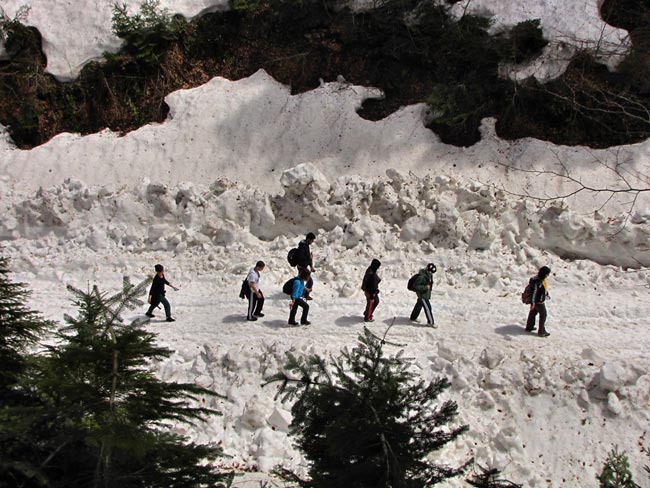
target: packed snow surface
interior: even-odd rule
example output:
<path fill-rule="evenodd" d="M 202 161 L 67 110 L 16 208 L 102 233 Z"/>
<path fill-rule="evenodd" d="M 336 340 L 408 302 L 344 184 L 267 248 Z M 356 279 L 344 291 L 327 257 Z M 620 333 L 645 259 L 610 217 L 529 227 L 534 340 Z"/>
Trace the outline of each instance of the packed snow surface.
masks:
<path fill-rule="evenodd" d="M 194 382 L 225 395 L 227 399 L 205 400 L 225 414 L 195 427 L 179 426 L 179 431 L 200 442 L 220 442 L 230 457 L 216 462 L 246 472 L 234 486 L 281 485 L 268 474 L 276 463 L 304 474 L 306 464 L 289 437 L 290 406 L 274 399 L 275 386 L 262 387 L 263 378 L 281 369 L 286 351 L 328 354 L 354 345 L 363 327 L 361 279 L 372 258 L 381 259 L 381 303 L 370 329 L 380 335 L 392 324 L 388 338 L 412 358 L 424 380 L 444 374 L 453 384 L 447 396 L 459 403 L 460 423 L 468 423 L 470 431 L 441 452 L 438 462 L 459 463 L 473 455 L 480 465 L 502 468 L 505 476 L 529 487 L 592 487 L 608 452 L 615 446 L 628 452 L 637 484 L 649 485 L 641 446 L 646 446 L 650 404 L 649 274 L 650 204 L 644 194 L 579 191 L 582 185 L 598 189 L 648 188 L 649 142 L 602 151 L 556 146 L 536 140 L 502 141 L 494 133 L 494 120 L 483 120 L 481 142 L 467 149 L 447 146 L 423 126 L 424 106 L 408 106 L 379 123 L 362 120 L 354 111 L 366 97 L 380 96 L 379 92 L 340 81 L 297 96 L 262 72 L 236 83 L 218 78 L 199 88 L 169 94 L 170 116 L 164 123 L 147 126 L 124 136 L 106 132 L 85 137 L 65 133 L 30 151 L 16 149 L 5 131 L 0 136 L 0 243 L 18 279 L 33 288 L 32 305 L 53 320 L 73 311 L 64 285 L 117 290 L 124 274 L 135 280 L 150 278 L 154 263 L 164 263 L 167 278 L 181 289 L 168 294 L 177 322 L 168 325 L 160 314 L 146 326 L 176 353 L 154 367 L 164 380 Z M 285 254 L 309 231 L 315 232 L 315 286 L 308 328 L 287 326 L 288 302 L 280 287 L 293 273 Z M 526 281 L 542 265 L 551 266 L 548 339 L 523 331 L 527 309 L 519 299 Z M 408 277 L 429 262 L 437 264 L 432 301 L 437 328 L 407 321 L 415 297 L 405 288 Z M 268 264 L 261 277 L 266 316 L 256 322 L 245 322 L 245 303 L 237 298 L 240 282 L 259 258 Z M 96 12 L 59 1 L 48 21 L 59 27 L 66 8 Z M 66 30 L 48 37 L 66 46 Z M 190 2 L 196 12 L 211 6 Z M 34 2 L 31 16 L 46 4 Z"/>

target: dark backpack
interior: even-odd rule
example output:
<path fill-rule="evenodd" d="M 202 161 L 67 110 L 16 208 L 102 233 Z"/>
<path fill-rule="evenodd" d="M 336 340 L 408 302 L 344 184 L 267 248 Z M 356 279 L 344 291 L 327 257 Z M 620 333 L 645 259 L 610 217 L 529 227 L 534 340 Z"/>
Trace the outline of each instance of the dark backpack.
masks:
<path fill-rule="evenodd" d="M 288 253 L 287 257 L 288 263 L 289 261 L 290 266 L 295 267 L 298 263 L 298 248 L 292 248 Z"/>
<path fill-rule="evenodd" d="M 296 279 L 295 277 L 290 279 L 286 282 L 285 283 L 282 288 L 283 293 L 288 294 L 286 295 L 291 295 L 293 291 L 294 282 L 297 278 Z"/>
<path fill-rule="evenodd" d="M 240 298 L 243 299 L 248 298 L 248 297 L 250 293 L 250 286 L 248 281 L 246 277 L 242 282 L 241 289 L 239 295 Z"/>
<path fill-rule="evenodd" d="M 419 273 L 416 273 L 409 279 L 407 285 L 407 289 L 410 291 L 416 291 L 414 287 L 415 285 L 415 283 L 419 275 Z"/>
<path fill-rule="evenodd" d="M 531 278 L 525 288 L 521 295 L 522 303 L 525 304 L 529 304 L 529 306 L 532 302 L 532 300 L 533 278 Z"/>

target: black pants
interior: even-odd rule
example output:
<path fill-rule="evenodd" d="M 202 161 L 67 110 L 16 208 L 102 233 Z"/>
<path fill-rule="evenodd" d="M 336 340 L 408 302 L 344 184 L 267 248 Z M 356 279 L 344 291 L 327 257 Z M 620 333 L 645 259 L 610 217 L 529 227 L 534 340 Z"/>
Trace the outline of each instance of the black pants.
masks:
<path fill-rule="evenodd" d="M 366 298 L 366 307 L 364 313 L 364 320 L 368 321 L 373 319 L 373 315 L 380 301 L 378 294 L 372 294 L 365 292 Z"/>
<path fill-rule="evenodd" d="M 527 319 L 526 330 L 530 331 L 534 330 L 535 326 L 535 320 L 538 313 L 539 315 L 539 325 L 538 334 L 546 334 L 545 326 L 545 322 L 547 317 L 547 312 L 546 307 L 544 303 L 537 303 L 530 311 Z"/>
<path fill-rule="evenodd" d="M 434 320 L 431 305 L 429 299 L 425 298 L 418 298 L 410 317 L 411 320 L 416 320 L 423 309 L 424 309 L 427 324 L 432 325 L 434 324 Z"/>
<path fill-rule="evenodd" d="M 306 324 L 309 310 L 309 305 L 301 298 L 295 299 L 290 312 L 289 321 L 290 323 L 295 322 L 295 319 L 298 307 L 302 307 L 302 313 L 300 322 L 302 324 Z"/>
<path fill-rule="evenodd" d="M 254 315 L 257 315 L 262 312 L 262 310 L 264 303 L 264 297 L 261 290 L 258 290 L 261 296 L 259 299 L 252 289 L 249 292 L 248 301 L 249 299 L 247 317 L 249 320 L 253 318 Z"/>

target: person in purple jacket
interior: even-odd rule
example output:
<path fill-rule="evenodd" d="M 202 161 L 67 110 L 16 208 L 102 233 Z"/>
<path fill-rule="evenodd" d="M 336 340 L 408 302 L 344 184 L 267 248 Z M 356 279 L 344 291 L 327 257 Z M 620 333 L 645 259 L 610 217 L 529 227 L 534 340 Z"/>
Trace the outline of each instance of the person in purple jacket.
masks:
<path fill-rule="evenodd" d="M 148 317 L 154 317 L 153 311 L 161 302 L 163 305 L 165 310 L 167 322 L 174 322 L 175 320 L 171 315 L 171 306 L 165 295 L 165 285 L 168 285 L 176 291 L 179 289 L 167 280 L 164 275 L 164 267 L 160 264 L 156 264 L 154 268 L 156 272 L 149 293 L 148 302 L 150 305 L 148 311 L 144 314 Z"/>
<path fill-rule="evenodd" d="M 298 276 L 293 280 L 293 288 L 291 294 L 291 306 L 288 324 L 290 325 L 297 326 L 298 324 L 295 319 L 298 307 L 302 307 L 302 313 L 300 323 L 302 325 L 309 325 L 310 323 L 308 319 L 309 306 L 303 298 L 303 294 L 305 289 L 305 282 L 309 280 L 310 274 L 309 270 L 305 269 L 301 269 Z"/>

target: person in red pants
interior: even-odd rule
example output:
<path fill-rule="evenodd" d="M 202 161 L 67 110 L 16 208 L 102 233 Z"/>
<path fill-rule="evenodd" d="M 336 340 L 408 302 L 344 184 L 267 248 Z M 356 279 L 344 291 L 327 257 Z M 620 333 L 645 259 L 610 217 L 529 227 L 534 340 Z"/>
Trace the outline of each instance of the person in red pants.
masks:
<path fill-rule="evenodd" d="M 373 315 L 379 303 L 379 284 L 381 280 L 377 272 L 382 263 L 377 259 L 373 259 L 366 271 L 362 283 L 362 291 L 364 292 L 366 299 L 366 307 L 364 313 L 364 322 L 370 322 L 374 321 Z"/>

